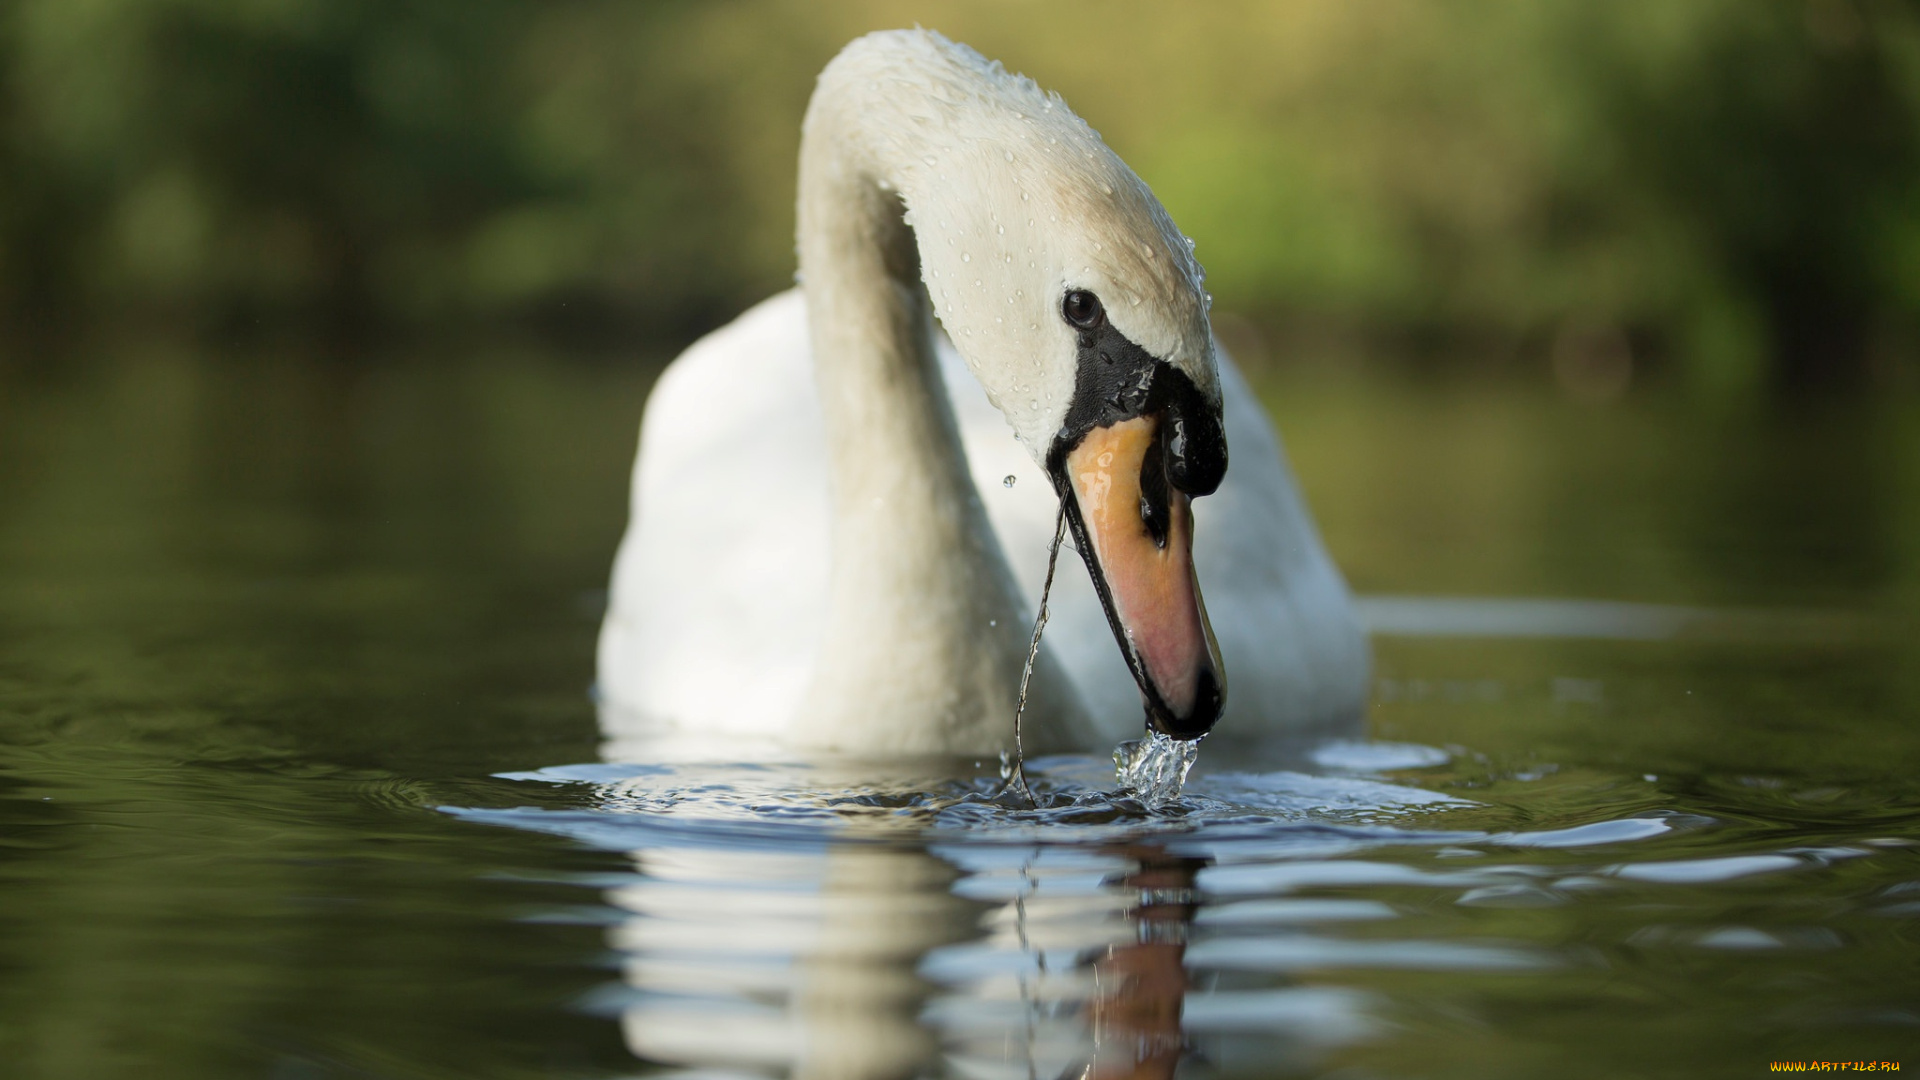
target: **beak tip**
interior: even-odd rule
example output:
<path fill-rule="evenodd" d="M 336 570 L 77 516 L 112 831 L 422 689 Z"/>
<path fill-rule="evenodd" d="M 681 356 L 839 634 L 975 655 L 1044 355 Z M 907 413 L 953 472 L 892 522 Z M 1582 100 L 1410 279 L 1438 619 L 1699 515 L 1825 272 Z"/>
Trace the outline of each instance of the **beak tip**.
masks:
<path fill-rule="evenodd" d="M 1224 686 L 1210 667 L 1203 667 L 1198 673 L 1192 707 L 1186 716 L 1176 715 L 1160 701 L 1150 700 L 1147 706 L 1147 723 L 1151 729 L 1174 739 L 1183 741 L 1197 739 L 1209 733 L 1221 717 L 1224 709 Z"/>

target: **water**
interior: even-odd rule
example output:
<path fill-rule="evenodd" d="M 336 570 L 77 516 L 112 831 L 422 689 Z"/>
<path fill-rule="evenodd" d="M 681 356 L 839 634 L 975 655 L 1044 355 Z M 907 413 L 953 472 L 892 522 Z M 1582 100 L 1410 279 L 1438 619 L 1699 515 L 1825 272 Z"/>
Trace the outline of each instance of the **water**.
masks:
<path fill-rule="evenodd" d="M 1024 715 L 1029 699 L 1030 681 L 1034 671 L 1049 615 L 1050 594 L 1058 567 L 1058 557 L 1066 532 L 1067 507 L 1063 502 L 1056 515 L 1056 528 L 1049 545 L 1047 569 L 1038 603 L 1028 651 L 1024 661 L 1015 706 L 1011 757 L 1004 749 L 1001 753 L 1001 772 L 1003 781 L 1031 806 L 1036 802 L 1025 772 Z"/>
<path fill-rule="evenodd" d="M 1702 411 L 1675 398 L 1594 413 L 1514 385 L 1405 387 L 1288 377 L 1273 396 L 1322 525 L 1378 628 L 1375 693 L 1366 729 L 1285 745 L 1235 745 L 1230 714 L 1165 807 L 1121 793 L 1104 754 L 1029 760 L 1035 804 L 1005 798 L 995 762 L 600 762 L 591 700 L 592 643 L 647 366 L 510 351 L 334 364 L 301 357 L 101 349 L 53 368 L 0 368 L 0 1054 L 18 1077 L 1222 1076 L 1751 1076 L 1772 1060 L 1902 1060 L 1920 1046 L 1919 726 L 1920 423 L 1900 398 L 1822 412 Z"/>
<path fill-rule="evenodd" d="M 1198 757 L 1200 740 L 1177 740 L 1156 731 L 1141 739 L 1123 742 L 1112 754 L 1119 788 L 1137 797 L 1149 807 L 1158 810 L 1169 808 L 1181 797 L 1185 780 Z"/>

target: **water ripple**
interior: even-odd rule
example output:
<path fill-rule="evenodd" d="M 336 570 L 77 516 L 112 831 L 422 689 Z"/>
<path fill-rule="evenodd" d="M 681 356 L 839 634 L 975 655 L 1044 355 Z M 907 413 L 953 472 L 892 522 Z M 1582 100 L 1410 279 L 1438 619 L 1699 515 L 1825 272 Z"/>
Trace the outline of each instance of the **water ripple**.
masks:
<path fill-rule="evenodd" d="M 1224 1072 L 1312 1071 L 1324 1056 L 1390 1037 L 1438 976 L 1517 1003 L 1570 994 L 1631 994 L 1676 964 L 1757 963 L 1840 950 L 1911 920 L 1920 884 L 1878 878 L 1865 892 L 1835 876 L 1913 854 L 1900 838 L 1782 845 L 1774 834 L 1679 807 L 1653 807 L 1630 785 L 1618 811 L 1529 814 L 1392 780 L 1459 756 L 1410 744 L 1341 742 L 1306 755 L 1315 771 L 1241 768 L 1196 772 L 1180 796 L 1157 808 L 1116 790 L 1107 763 L 1084 755 L 1029 761 L 1035 804 L 1009 797 L 992 772 L 847 763 L 580 765 L 509 775 L 542 805 L 442 808 L 467 820 L 555 834 L 629 858 L 632 874 L 598 876 L 606 917 L 553 916 L 603 924 L 621 959 L 622 985 L 595 995 L 584 1007 L 619 1014 L 630 1047 L 645 1059 L 694 1068 L 874 1076 L 940 1071 L 973 1076 L 1086 1075 L 1196 1055 Z M 1804 899 L 1824 889 L 1831 918 L 1856 911 L 1867 920 L 1848 932 L 1822 923 Z"/>

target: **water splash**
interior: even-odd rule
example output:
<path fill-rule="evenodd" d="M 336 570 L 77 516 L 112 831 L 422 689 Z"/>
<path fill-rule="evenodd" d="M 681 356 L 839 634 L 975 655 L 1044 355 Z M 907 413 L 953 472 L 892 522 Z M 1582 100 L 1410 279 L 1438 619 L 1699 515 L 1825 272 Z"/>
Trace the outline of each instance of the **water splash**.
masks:
<path fill-rule="evenodd" d="M 1200 739 L 1178 740 L 1156 731 L 1144 739 L 1123 742 L 1117 747 L 1113 756 L 1118 783 L 1151 809 L 1164 809 L 1180 797 L 1187 776 L 1197 758 Z"/>

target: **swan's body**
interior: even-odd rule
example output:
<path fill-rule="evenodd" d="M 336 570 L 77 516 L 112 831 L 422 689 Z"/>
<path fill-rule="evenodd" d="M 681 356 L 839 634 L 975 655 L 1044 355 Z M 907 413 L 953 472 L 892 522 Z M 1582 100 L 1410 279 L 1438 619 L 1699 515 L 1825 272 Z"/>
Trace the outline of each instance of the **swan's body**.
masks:
<path fill-rule="evenodd" d="M 862 38 L 830 65 L 809 110 L 801 174 L 801 253 L 806 287 L 771 299 L 694 345 L 664 373 L 648 404 L 633 484 L 634 518 L 619 554 L 598 658 L 604 722 L 612 738 L 680 733 L 856 752 L 990 753 L 1009 744 L 1017 683 L 1067 470 L 1068 432 L 1089 393 L 1062 354 L 1091 362 L 1093 336 L 1061 324 L 1059 288 L 1106 295 L 1098 340 L 1131 349 L 1223 423 L 1233 465 L 1215 495 L 1192 502 L 1192 559 L 1232 688 L 1230 725 L 1245 733 L 1329 723 L 1359 715 L 1368 659 L 1343 583 L 1321 546 L 1262 411 L 1208 334 L 1197 265 L 1148 191 L 1061 103 L 932 33 L 905 32 Z M 1139 733 L 1144 676 L 1140 650 L 1122 654 L 1087 569 L 1063 552 L 1029 714 L 1028 749 L 1086 747 Z M 1088 494 L 1076 486 L 1080 546 L 1109 544 L 1081 525 Z M 927 317 L 929 298 L 948 336 L 937 335 Z"/>

